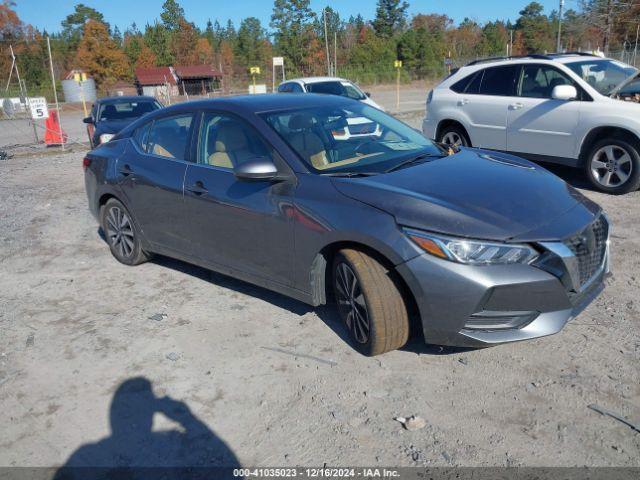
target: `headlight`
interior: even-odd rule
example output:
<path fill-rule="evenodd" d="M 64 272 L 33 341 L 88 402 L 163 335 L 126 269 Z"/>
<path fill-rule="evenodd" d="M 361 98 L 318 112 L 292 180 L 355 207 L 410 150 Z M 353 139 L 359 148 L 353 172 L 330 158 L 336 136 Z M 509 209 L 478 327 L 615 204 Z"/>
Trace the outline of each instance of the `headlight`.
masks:
<path fill-rule="evenodd" d="M 452 261 L 465 264 L 476 265 L 518 264 L 526 264 L 538 257 L 538 252 L 529 245 L 521 244 L 509 244 L 467 239 L 449 237 L 408 229 L 404 229 L 405 234 L 426 252 L 435 256 Z"/>
<path fill-rule="evenodd" d="M 99 136 L 100 140 L 100 143 L 105 143 L 111 140 L 115 135 L 113 134 L 103 134 Z"/>

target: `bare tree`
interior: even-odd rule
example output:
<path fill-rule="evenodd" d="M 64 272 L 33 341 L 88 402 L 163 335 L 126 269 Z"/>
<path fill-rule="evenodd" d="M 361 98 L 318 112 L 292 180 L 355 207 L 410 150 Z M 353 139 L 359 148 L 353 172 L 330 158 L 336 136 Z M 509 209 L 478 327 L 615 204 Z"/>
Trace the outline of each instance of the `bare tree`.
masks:
<path fill-rule="evenodd" d="M 639 0 L 580 0 L 581 8 L 589 24 L 599 30 L 601 34 L 603 51 L 607 53 L 614 38 L 613 32 L 616 24 L 624 13 L 637 6 Z"/>

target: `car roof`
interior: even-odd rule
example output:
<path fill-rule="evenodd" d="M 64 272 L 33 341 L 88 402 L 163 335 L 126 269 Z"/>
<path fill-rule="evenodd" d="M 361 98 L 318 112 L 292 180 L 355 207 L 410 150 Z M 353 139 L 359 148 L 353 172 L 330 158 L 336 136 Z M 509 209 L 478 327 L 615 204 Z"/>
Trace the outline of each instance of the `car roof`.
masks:
<path fill-rule="evenodd" d="M 486 65 L 507 64 L 515 62 L 521 63 L 524 62 L 546 62 L 569 63 L 586 59 L 599 60 L 605 60 L 607 59 L 598 55 L 583 52 L 568 52 L 564 53 L 538 54 L 521 55 L 521 56 L 494 57 L 474 60 L 463 66 L 468 67 L 482 65 Z"/>
<path fill-rule="evenodd" d="M 281 111 L 299 108 L 303 108 L 327 106 L 344 106 L 350 104 L 360 104 L 360 102 L 342 96 L 319 94 L 287 95 L 272 93 L 265 94 L 234 96 L 214 99 L 205 99 L 179 103 L 148 114 L 153 116 L 164 115 L 172 111 L 180 112 L 196 110 L 206 108 L 219 108 L 226 111 L 240 111 L 244 113 L 261 113 L 273 111 Z"/>
<path fill-rule="evenodd" d="M 294 82 L 306 84 L 310 84 L 331 81 L 344 82 L 349 80 L 337 77 L 321 76 L 316 76 L 314 77 L 304 77 L 292 79 L 286 81 L 282 83 Z"/>
<path fill-rule="evenodd" d="M 155 98 L 150 96 L 115 96 L 111 97 L 104 97 L 97 100 L 96 103 L 102 104 L 103 103 L 115 103 L 124 102 L 147 101 L 155 101 Z"/>

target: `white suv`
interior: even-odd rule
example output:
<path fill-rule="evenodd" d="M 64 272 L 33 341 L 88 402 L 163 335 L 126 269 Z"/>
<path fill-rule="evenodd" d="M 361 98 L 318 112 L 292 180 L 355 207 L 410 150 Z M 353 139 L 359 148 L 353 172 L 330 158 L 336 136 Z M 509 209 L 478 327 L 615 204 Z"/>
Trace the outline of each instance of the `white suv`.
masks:
<path fill-rule="evenodd" d="M 342 96 L 356 100 L 383 111 L 385 109 L 371 99 L 369 92 L 364 92 L 356 85 L 352 82 L 343 78 L 333 77 L 307 77 L 288 80 L 280 84 L 277 90 L 280 93 L 311 93 L 328 94 Z"/>
<path fill-rule="evenodd" d="M 570 53 L 482 60 L 473 62 L 457 70 L 428 94 L 426 115 L 422 127 L 424 135 L 445 143 L 507 151 L 533 160 L 582 167 L 595 187 L 608 193 L 626 193 L 640 187 L 640 75 L 637 69 L 618 61 L 580 53 Z"/>

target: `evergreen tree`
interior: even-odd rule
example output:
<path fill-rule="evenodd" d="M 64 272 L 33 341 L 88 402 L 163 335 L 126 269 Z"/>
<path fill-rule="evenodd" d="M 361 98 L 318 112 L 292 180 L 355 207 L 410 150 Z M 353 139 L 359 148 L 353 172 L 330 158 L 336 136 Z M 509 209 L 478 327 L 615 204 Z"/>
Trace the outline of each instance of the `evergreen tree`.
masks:
<path fill-rule="evenodd" d="M 81 3 L 74 6 L 74 12 L 70 14 L 61 22 L 62 29 L 62 34 L 64 38 L 68 43 L 70 49 L 74 50 L 78 48 L 78 45 L 84 34 L 85 24 L 90 20 L 105 24 L 108 30 L 109 26 L 104 20 L 103 14 L 96 10 Z"/>
<path fill-rule="evenodd" d="M 384 38 L 388 38 L 403 30 L 406 25 L 407 10 L 409 5 L 406 1 L 396 0 L 378 0 L 376 10 L 376 15 L 373 24 L 376 34 Z"/>
<path fill-rule="evenodd" d="M 311 39 L 310 35 L 311 23 L 314 19 L 315 15 L 310 8 L 309 4 L 309 0 L 275 0 L 270 25 L 274 32 L 275 45 L 279 53 L 284 55 L 290 67 L 295 68 L 300 68 L 304 63 L 305 55 Z"/>
<path fill-rule="evenodd" d="M 177 31 L 180 27 L 180 22 L 185 20 L 185 15 L 184 9 L 180 6 L 176 0 L 165 0 L 165 1 L 162 7 L 162 11 L 160 15 L 161 20 L 164 26 L 170 31 Z"/>

